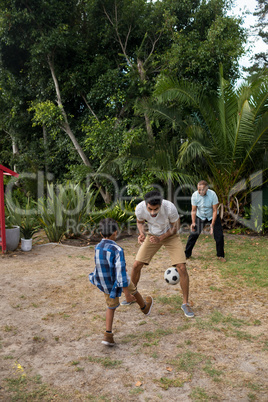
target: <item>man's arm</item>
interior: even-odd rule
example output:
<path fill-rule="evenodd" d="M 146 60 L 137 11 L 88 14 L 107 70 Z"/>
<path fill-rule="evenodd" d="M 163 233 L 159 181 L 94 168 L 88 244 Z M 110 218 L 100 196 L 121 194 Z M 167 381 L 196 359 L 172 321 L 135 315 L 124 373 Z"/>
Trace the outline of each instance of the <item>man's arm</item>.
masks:
<path fill-rule="evenodd" d="M 176 222 L 172 223 L 170 223 L 171 226 L 169 230 L 165 233 L 159 236 L 150 236 L 150 242 L 155 243 L 157 243 L 164 240 L 165 239 L 175 234 L 176 234 L 180 227 L 180 220 L 179 218 Z"/>
<path fill-rule="evenodd" d="M 196 229 L 195 230 L 196 222 L 196 218 L 197 206 L 193 205 L 192 206 L 191 215 L 192 223 L 190 229 L 191 231 L 195 231 Z"/>
<path fill-rule="evenodd" d="M 210 230 L 210 234 L 213 234 L 214 227 L 216 220 L 217 216 L 217 212 L 218 206 L 220 204 L 216 204 L 212 206 L 213 210 L 212 223 L 211 221 Z"/>
<path fill-rule="evenodd" d="M 138 239 L 138 243 L 141 244 L 144 242 L 146 236 L 145 231 L 145 221 L 139 221 L 137 218 L 137 226 L 139 233 Z"/>

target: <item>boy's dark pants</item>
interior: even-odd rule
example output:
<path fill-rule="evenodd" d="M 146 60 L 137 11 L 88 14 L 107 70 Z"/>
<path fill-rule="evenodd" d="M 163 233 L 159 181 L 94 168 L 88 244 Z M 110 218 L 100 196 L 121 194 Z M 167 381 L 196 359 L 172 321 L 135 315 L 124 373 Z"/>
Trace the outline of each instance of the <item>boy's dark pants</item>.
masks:
<path fill-rule="evenodd" d="M 205 225 L 207 223 L 211 224 L 211 221 L 206 220 L 202 220 L 196 216 L 196 229 L 195 231 L 190 233 L 187 243 L 185 251 L 186 258 L 190 257 L 195 244 Z M 216 246 L 217 256 L 220 257 L 224 257 L 224 238 L 223 231 L 220 218 L 218 214 L 217 216 L 213 231 L 215 242 L 216 240 Z"/>

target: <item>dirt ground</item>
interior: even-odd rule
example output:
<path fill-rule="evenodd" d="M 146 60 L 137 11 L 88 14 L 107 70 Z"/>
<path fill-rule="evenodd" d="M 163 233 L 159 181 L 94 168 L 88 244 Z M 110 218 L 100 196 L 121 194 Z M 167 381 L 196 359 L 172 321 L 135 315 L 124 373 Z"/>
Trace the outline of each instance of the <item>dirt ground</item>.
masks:
<path fill-rule="evenodd" d="M 94 268 L 94 244 L 84 247 L 50 244 L 34 245 L 33 250 L 25 253 L 19 250 L 0 256 L 1 281 L 0 286 L 0 400 L 7 401 L 17 400 L 94 401 L 205 401 L 209 400 L 228 401 L 267 401 L 268 358 L 267 353 L 267 291 L 232 287 L 220 275 L 221 265 L 213 255 L 208 263 L 200 258 L 207 244 L 196 245 L 194 258 L 187 263 L 190 280 L 190 301 L 197 316 L 193 319 L 187 319 L 180 308 L 181 286 L 170 286 L 163 281 L 164 270 L 169 266 L 168 254 L 164 248 L 157 253 L 149 267 L 143 269 L 139 287 L 140 293 L 145 296 L 149 294 L 154 297 L 154 305 L 150 316 L 146 317 L 140 312 L 136 304 L 118 307 L 115 315 L 114 328 L 115 347 L 111 348 L 100 344 L 105 328 L 105 309 L 104 298 L 100 291 L 89 283 L 88 275 Z M 127 264 L 130 272 L 138 247 L 136 235 L 117 241 L 125 250 Z"/>

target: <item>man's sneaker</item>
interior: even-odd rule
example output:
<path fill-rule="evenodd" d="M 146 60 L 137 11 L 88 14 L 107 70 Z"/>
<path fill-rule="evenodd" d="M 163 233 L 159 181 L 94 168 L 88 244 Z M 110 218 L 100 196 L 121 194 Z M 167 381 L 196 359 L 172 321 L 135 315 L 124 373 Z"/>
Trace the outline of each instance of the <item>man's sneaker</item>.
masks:
<path fill-rule="evenodd" d="M 150 314 L 153 303 L 153 300 L 151 296 L 147 296 L 145 300 L 145 308 L 140 310 L 146 315 L 149 315 Z"/>
<path fill-rule="evenodd" d="M 183 311 L 186 317 L 191 318 L 195 317 L 194 316 L 194 314 L 190 307 L 188 303 L 186 304 L 182 304 L 181 308 Z"/>
<path fill-rule="evenodd" d="M 130 305 L 134 303 L 136 303 L 136 301 L 127 302 L 126 300 L 123 300 L 120 304 L 124 306 L 124 305 L 127 306 L 125 305 Z"/>
<path fill-rule="evenodd" d="M 115 344 L 113 337 L 113 335 L 114 334 L 105 332 L 104 334 L 104 338 L 102 342 L 102 344 L 109 346 L 114 346 Z"/>

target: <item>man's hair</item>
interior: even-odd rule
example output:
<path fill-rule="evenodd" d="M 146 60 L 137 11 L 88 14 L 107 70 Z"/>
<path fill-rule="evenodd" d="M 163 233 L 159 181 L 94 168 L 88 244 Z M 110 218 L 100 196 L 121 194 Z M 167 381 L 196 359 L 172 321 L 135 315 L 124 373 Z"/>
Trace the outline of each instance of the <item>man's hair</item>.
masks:
<path fill-rule="evenodd" d="M 200 183 L 199 181 L 197 185 L 203 185 L 208 187 L 208 183 L 204 180 L 201 180 Z"/>
<path fill-rule="evenodd" d="M 162 203 L 163 198 L 159 191 L 154 190 L 152 191 L 151 191 L 146 194 L 145 194 L 144 198 L 146 205 L 149 204 L 154 206 L 157 205 L 161 205 Z"/>
<path fill-rule="evenodd" d="M 99 223 L 99 231 L 105 239 L 111 236 L 114 232 L 119 230 L 117 222 L 114 219 L 110 218 L 104 218 L 106 219 L 102 219 Z"/>

